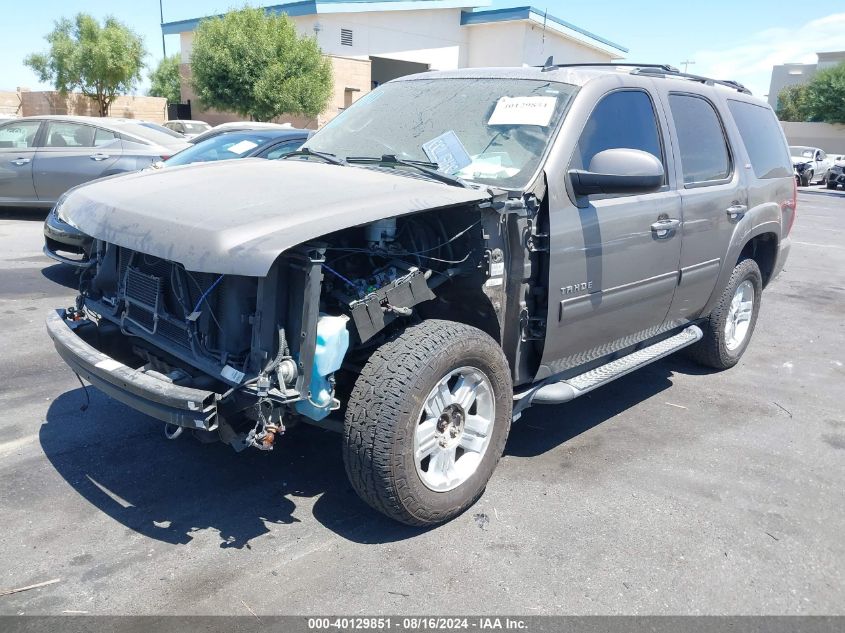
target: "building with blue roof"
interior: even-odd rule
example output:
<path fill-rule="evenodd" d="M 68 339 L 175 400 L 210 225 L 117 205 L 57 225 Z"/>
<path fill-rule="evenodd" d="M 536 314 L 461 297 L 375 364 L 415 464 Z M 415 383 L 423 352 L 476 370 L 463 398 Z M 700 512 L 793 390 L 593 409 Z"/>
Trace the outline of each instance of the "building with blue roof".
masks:
<path fill-rule="evenodd" d="M 490 9 L 490 0 L 301 0 L 266 6 L 265 12 L 289 15 L 301 34 L 315 36 L 322 50 L 332 60 L 335 84 L 334 97 L 327 111 L 314 120 L 283 118 L 299 126 L 319 127 L 357 99 L 382 83 L 400 76 L 428 70 L 445 70 L 469 67 L 540 65 L 551 55 L 559 63 L 609 62 L 623 58 L 628 51 L 625 47 L 562 19 L 530 6 Z M 179 34 L 184 78 L 182 89 L 183 101 L 194 98 L 188 82 L 193 33 L 205 16 L 161 24 L 164 35 Z M 201 110 L 194 101 L 192 116 L 217 123 L 235 119 L 235 115 Z"/>

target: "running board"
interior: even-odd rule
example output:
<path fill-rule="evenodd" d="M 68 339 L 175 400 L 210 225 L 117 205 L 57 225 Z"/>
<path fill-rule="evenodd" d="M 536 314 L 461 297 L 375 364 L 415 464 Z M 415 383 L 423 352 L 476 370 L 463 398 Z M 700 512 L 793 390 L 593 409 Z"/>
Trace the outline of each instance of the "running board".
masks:
<path fill-rule="evenodd" d="M 698 326 L 692 325 L 675 335 L 589 371 L 566 380 L 544 385 L 523 395 L 525 403 L 520 401 L 515 408 L 518 412 L 532 404 L 557 404 L 564 403 L 591 391 L 646 365 L 699 341 L 704 335 Z"/>

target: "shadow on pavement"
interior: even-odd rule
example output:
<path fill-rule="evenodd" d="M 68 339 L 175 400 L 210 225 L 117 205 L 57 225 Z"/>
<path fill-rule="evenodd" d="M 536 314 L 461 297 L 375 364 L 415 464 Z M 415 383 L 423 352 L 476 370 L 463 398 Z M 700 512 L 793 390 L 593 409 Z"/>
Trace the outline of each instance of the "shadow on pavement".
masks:
<path fill-rule="evenodd" d="M 79 411 L 86 398 L 81 388 L 65 393 L 52 402 L 39 434 L 42 449 L 59 474 L 85 499 L 121 524 L 145 536 L 172 544 L 188 544 L 194 532 L 210 528 L 220 532 L 220 547 L 249 548 L 252 540 L 271 531 L 270 525 L 300 522 L 295 515 L 298 499 L 318 497 L 312 512 L 318 521 L 341 536 L 360 543 L 380 543 L 398 541 L 418 535 L 424 530 L 404 526 L 387 519 L 364 504 L 348 484 L 341 459 L 341 435 L 302 425 L 284 434 L 272 452 L 249 450 L 238 454 L 222 443 L 202 444 L 186 434 L 172 443 L 164 438 L 163 424 L 111 400 L 90 386 L 91 404 L 85 413 Z"/>
<path fill-rule="evenodd" d="M 0 220 L 21 220 L 43 222 L 47 216 L 50 210 L 49 208 L 26 208 L 10 207 L 8 208 L 0 207 Z"/>
<path fill-rule="evenodd" d="M 79 286 L 79 277 L 80 269 L 74 267 L 63 263 L 55 263 L 41 269 L 41 274 L 47 279 L 52 282 L 73 290 L 78 290 Z"/>
<path fill-rule="evenodd" d="M 425 530 L 403 526 L 380 515 L 362 502 L 348 484 L 341 456 L 341 436 L 301 424 L 283 436 L 272 453 L 249 450 L 239 454 L 221 443 L 203 444 L 186 435 L 174 442 L 164 439 L 162 424 L 113 401 L 89 386 L 91 404 L 86 412 L 79 411 L 86 398 L 81 388 L 65 393 L 52 402 L 39 434 L 44 453 L 61 476 L 86 500 L 121 524 L 145 536 L 172 544 L 188 544 L 194 532 L 210 528 L 219 531 L 221 547 L 250 548 L 251 541 L 271 531 L 270 525 L 300 522 L 295 512 L 298 499 L 317 498 L 311 513 L 318 521 L 342 537 L 360 543 L 383 543 L 403 540 L 422 534 Z M 545 453 L 671 386 L 672 372 L 695 373 L 702 370 L 681 358 L 670 358 L 634 373 L 583 398 L 564 405 L 533 408 L 513 427 L 505 454 L 516 457 L 530 457 Z"/>

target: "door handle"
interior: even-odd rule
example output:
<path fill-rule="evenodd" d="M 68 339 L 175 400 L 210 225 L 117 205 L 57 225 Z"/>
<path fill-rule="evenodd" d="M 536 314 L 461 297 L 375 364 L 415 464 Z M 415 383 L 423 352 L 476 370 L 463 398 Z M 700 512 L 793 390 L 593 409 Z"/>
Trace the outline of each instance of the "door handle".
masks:
<path fill-rule="evenodd" d="M 733 204 L 727 208 L 726 212 L 730 219 L 734 220 L 742 218 L 747 211 L 747 206 L 742 204 Z"/>
<path fill-rule="evenodd" d="M 662 219 L 651 224 L 651 230 L 657 239 L 663 239 L 671 236 L 680 225 L 680 220 L 676 219 Z"/>
<path fill-rule="evenodd" d="M 20 158 L 14 159 L 10 161 L 12 163 L 16 165 L 21 166 L 27 164 L 31 162 L 31 159 L 22 157 Z"/>
<path fill-rule="evenodd" d="M 106 159 L 110 157 L 110 155 L 109 154 L 101 153 L 95 153 L 91 155 L 90 156 L 91 159 L 97 161 L 101 161 Z"/>

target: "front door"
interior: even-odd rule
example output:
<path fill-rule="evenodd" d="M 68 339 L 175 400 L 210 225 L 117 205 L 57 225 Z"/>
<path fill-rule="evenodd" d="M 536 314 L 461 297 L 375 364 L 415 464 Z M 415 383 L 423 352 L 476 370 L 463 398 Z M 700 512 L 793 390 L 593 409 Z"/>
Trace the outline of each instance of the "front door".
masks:
<path fill-rule="evenodd" d="M 681 242 L 677 228 L 681 220 L 680 196 L 671 185 L 675 178 L 666 167 L 665 132 L 656 114 L 654 101 L 646 90 L 615 90 L 602 97 L 587 120 L 567 169 L 588 169 L 593 156 L 601 151 L 612 148 L 631 148 L 649 152 L 662 160 L 667 176 L 665 185 L 656 192 L 643 195 L 592 196 L 579 208 L 562 187 L 551 187 L 550 209 L 549 302 L 543 363 L 554 374 L 617 351 L 655 335 L 662 327 L 677 284 Z M 559 179 L 567 178 L 565 172 L 547 176 Z"/>
<path fill-rule="evenodd" d="M 54 202 L 66 191 L 75 186 L 103 176 L 107 170 L 117 162 L 122 153 L 121 141 L 115 133 L 105 129 L 70 121 L 48 121 L 44 140 L 35 157 L 33 172 L 35 188 L 39 201 Z"/>
<path fill-rule="evenodd" d="M 35 201 L 36 197 L 33 182 L 33 160 L 36 152 L 35 143 L 40 122 L 35 120 L 25 120 L 8 122 L 0 125 L 0 202 L 5 204 L 31 202 Z"/>

